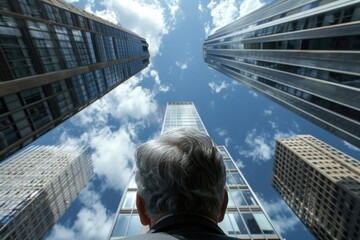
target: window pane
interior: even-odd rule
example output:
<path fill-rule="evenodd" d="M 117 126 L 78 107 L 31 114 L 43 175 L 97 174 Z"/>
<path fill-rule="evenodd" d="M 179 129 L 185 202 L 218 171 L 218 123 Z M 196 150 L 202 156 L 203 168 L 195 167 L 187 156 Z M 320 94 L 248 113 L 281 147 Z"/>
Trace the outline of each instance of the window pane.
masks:
<path fill-rule="evenodd" d="M 125 199 L 123 204 L 123 208 L 132 208 L 134 204 L 136 196 L 136 191 L 128 191 L 125 196 Z"/>
<path fill-rule="evenodd" d="M 248 205 L 257 205 L 256 201 L 254 197 L 250 191 L 248 190 L 242 190 L 243 195 Z"/>
<path fill-rule="evenodd" d="M 253 213 L 254 217 L 256 220 L 259 226 L 265 235 L 266 234 L 275 234 L 274 230 L 273 229 L 268 220 L 263 213 L 259 212 L 260 213 Z"/>
<path fill-rule="evenodd" d="M 245 184 L 239 173 L 232 173 L 232 175 L 234 179 L 236 184 L 244 185 Z"/>
<path fill-rule="evenodd" d="M 135 179 L 135 174 L 133 174 L 133 175 L 130 182 L 128 187 L 131 188 L 137 188 L 137 185 Z"/>
<path fill-rule="evenodd" d="M 219 223 L 219 227 L 228 235 L 235 235 L 235 232 L 231 224 L 228 214 L 226 213 L 224 217 L 224 220 L 223 221 Z"/>
<path fill-rule="evenodd" d="M 238 213 L 230 213 L 229 216 L 229 218 L 235 230 L 235 233 L 238 234 L 248 234 L 247 230 L 246 229 L 245 225 L 242 219 L 240 214 Z"/>
<path fill-rule="evenodd" d="M 252 234 L 262 234 L 262 233 L 259 227 L 252 214 L 250 213 L 244 213 L 242 214 L 245 221 L 249 230 L 251 233 Z"/>
<path fill-rule="evenodd" d="M 226 169 L 236 169 L 235 166 L 231 160 L 228 160 L 224 161 Z"/>
<path fill-rule="evenodd" d="M 231 196 L 233 199 L 233 200 L 237 207 L 238 206 L 244 206 L 244 205 L 246 206 L 247 204 L 239 189 L 231 189 L 230 192 L 231 192 Z"/>
<path fill-rule="evenodd" d="M 140 219 L 138 215 L 132 215 L 130 222 L 129 229 L 128 228 L 127 236 L 131 236 L 138 235 L 143 233 L 142 229 L 142 225 L 140 221 Z"/>
<path fill-rule="evenodd" d="M 119 236 L 125 236 L 126 232 L 126 229 L 128 225 L 130 219 L 130 215 L 118 215 L 116 223 L 112 233 L 112 237 Z"/>

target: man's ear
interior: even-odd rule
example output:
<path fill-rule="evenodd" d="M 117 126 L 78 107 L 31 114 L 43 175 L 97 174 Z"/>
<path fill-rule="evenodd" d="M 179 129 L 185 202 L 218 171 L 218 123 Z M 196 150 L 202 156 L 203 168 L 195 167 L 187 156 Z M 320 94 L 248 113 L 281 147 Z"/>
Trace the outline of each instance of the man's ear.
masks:
<path fill-rule="evenodd" d="M 219 218 L 218 217 L 218 222 L 219 222 L 223 221 L 226 211 L 228 203 L 228 194 L 226 189 L 224 189 L 224 196 L 221 208 L 221 212 Z"/>
<path fill-rule="evenodd" d="M 151 221 L 146 212 L 145 206 L 145 202 L 143 198 L 137 193 L 136 198 L 136 204 L 140 219 L 141 223 L 145 226 L 150 225 Z"/>

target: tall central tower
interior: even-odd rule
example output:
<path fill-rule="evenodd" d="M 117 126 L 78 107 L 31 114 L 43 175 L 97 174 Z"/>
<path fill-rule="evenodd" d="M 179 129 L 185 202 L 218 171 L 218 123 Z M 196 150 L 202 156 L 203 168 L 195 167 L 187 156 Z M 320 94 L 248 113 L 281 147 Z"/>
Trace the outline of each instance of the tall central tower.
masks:
<path fill-rule="evenodd" d="M 248 184 L 232 158 L 224 146 L 218 146 L 225 164 L 227 176 L 226 183 L 226 187 L 229 197 L 229 201 L 225 217 L 219 225 L 227 235 L 244 239 L 280 239 L 280 235 L 275 230 L 269 218 L 263 210 L 259 202 L 254 193 Z M 137 211 L 135 202 L 137 187 L 133 176 L 122 198 L 116 214 L 116 219 L 109 236 L 110 240 L 120 239 L 122 237 L 136 235 L 144 233 L 148 230 L 141 225 Z M 167 105 L 161 133 L 172 127 L 185 126 L 195 128 L 200 131 L 208 134 L 204 125 L 193 103 L 191 102 L 170 102 Z"/>

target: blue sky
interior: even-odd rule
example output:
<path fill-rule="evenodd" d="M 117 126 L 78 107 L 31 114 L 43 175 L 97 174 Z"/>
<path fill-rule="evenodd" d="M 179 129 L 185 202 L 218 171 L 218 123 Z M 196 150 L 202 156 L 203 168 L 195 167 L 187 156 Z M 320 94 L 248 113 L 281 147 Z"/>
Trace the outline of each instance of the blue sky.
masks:
<path fill-rule="evenodd" d="M 288 137 L 298 134 L 310 134 L 359 160 L 360 150 L 354 147 L 271 101 L 210 68 L 204 62 L 202 56 L 202 45 L 207 35 L 216 29 L 271 1 L 250 0 L 238 1 L 233 0 L 213 1 L 159 0 L 110 0 L 102 1 L 84 0 L 76 1 L 72 0 L 73 4 L 133 31 L 146 39 L 150 45 L 151 63 L 149 67 L 44 136 L 37 140 L 34 144 L 64 144 L 71 145 L 88 144 L 94 150 L 92 156 L 95 174 L 86 188 L 49 234 L 47 239 L 103 239 L 107 237 L 124 188 L 128 182 L 133 164 L 133 153 L 138 144 L 159 134 L 166 104 L 170 101 L 193 101 L 209 133 L 217 144 L 226 146 L 265 208 L 284 238 L 289 239 L 314 239 L 271 186 L 271 176 L 275 137 Z"/>

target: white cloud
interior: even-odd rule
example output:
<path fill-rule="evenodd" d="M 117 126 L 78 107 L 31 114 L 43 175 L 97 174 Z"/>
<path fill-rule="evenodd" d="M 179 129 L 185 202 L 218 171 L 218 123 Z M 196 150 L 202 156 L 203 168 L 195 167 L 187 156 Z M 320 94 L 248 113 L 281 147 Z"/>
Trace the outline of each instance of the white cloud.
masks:
<path fill-rule="evenodd" d="M 269 121 L 269 123 L 273 129 L 277 129 L 278 127 L 277 123 L 273 121 Z"/>
<path fill-rule="evenodd" d="M 123 27 L 136 33 L 147 40 L 149 44 L 149 51 L 152 58 L 160 53 L 160 49 L 163 37 L 175 28 L 177 14 L 179 10 L 179 0 L 171 0 L 167 1 L 162 5 L 159 1 L 153 0 L 154 1 L 131 0 L 124 1 L 116 0 L 110 0 L 102 1 L 103 9 L 94 10 L 94 0 L 88 0 L 85 10 L 93 13 L 116 24 L 120 23 Z"/>
<path fill-rule="evenodd" d="M 170 87 L 166 85 L 162 84 L 161 85 L 160 77 L 158 71 L 151 69 L 150 72 L 150 76 L 154 78 L 155 83 L 157 86 L 159 91 L 162 92 L 168 92 L 170 89 Z"/>
<path fill-rule="evenodd" d="M 267 116 L 271 116 L 272 114 L 273 113 L 271 109 L 265 109 L 264 111 L 264 115 Z"/>
<path fill-rule="evenodd" d="M 273 154 L 273 149 L 271 145 L 265 134 L 256 135 L 256 129 L 251 129 L 253 130 L 249 131 L 245 139 L 245 142 L 248 147 L 248 150 L 240 150 L 239 153 L 241 155 L 252 158 L 252 160 L 259 162 L 260 161 L 266 161 L 270 160 Z"/>
<path fill-rule="evenodd" d="M 246 148 L 242 147 L 239 147 L 239 154 L 245 157 L 249 157 L 254 161 L 259 163 L 270 160 L 273 157 L 275 149 L 275 139 L 280 138 L 288 138 L 292 137 L 296 135 L 293 131 L 289 130 L 288 132 L 279 131 L 277 128 L 277 123 L 273 122 L 271 123 L 274 124 L 275 133 L 272 135 L 263 132 L 258 134 L 256 129 L 253 129 L 247 133 L 245 140 Z"/>
<path fill-rule="evenodd" d="M 344 145 L 350 149 L 356 151 L 360 151 L 360 149 L 349 143 L 345 141 L 343 141 Z"/>
<path fill-rule="evenodd" d="M 228 137 L 226 138 L 225 138 L 224 142 L 225 140 L 225 146 L 228 147 L 229 147 L 229 144 L 231 140 L 232 139 Z"/>
<path fill-rule="evenodd" d="M 208 84 L 212 90 L 212 92 L 219 93 L 224 89 L 227 89 L 229 87 L 229 83 L 228 85 L 225 81 L 223 81 L 219 84 L 218 84 L 213 81 L 214 82 L 211 82 Z"/>
<path fill-rule="evenodd" d="M 176 65 L 182 70 L 184 70 L 188 68 L 187 62 L 184 62 L 176 61 Z"/>
<path fill-rule="evenodd" d="M 210 14 L 212 18 L 211 22 L 205 23 L 205 31 L 206 35 L 212 34 L 214 32 L 218 29 L 234 21 L 239 18 L 244 16 L 253 11 L 264 5 L 260 0 L 242 0 L 244 1 L 229 0 L 217 1 L 213 0 L 206 6 L 210 10 Z"/>
<path fill-rule="evenodd" d="M 201 12 L 203 12 L 203 7 L 200 1 L 198 5 L 198 10 Z"/>
<path fill-rule="evenodd" d="M 97 192 L 92 191 L 87 188 L 87 189 L 81 192 L 80 197 L 80 202 L 85 205 L 78 213 L 76 217 L 75 223 L 69 227 L 58 224 L 55 225 L 47 239 L 48 240 L 57 240 L 80 239 L 86 239 L 90 240 L 105 239 L 108 235 L 113 222 L 114 216 L 113 214 L 109 214 L 104 206 L 100 201 L 100 197 Z"/>
<path fill-rule="evenodd" d="M 249 93 L 250 94 L 254 97 L 258 97 L 258 95 L 255 91 L 251 90 L 248 91 Z"/>
<path fill-rule="evenodd" d="M 66 2 L 71 3 L 79 2 L 79 0 L 65 0 Z"/>
<path fill-rule="evenodd" d="M 258 198 L 265 210 L 272 220 L 272 223 L 277 231 L 281 234 L 284 234 L 290 231 L 294 231 L 296 228 L 299 223 L 300 225 L 300 221 L 297 217 L 282 199 L 279 198 L 275 201 L 268 201 L 261 197 L 257 194 Z"/>
<path fill-rule="evenodd" d="M 222 137 L 226 135 L 227 135 L 227 131 L 225 129 L 217 128 L 215 130 L 218 134 L 221 138 Z"/>
<path fill-rule="evenodd" d="M 241 160 L 237 160 L 235 161 L 239 169 L 240 168 L 241 170 L 241 168 L 245 168 L 245 165 L 243 161 Z"/>

